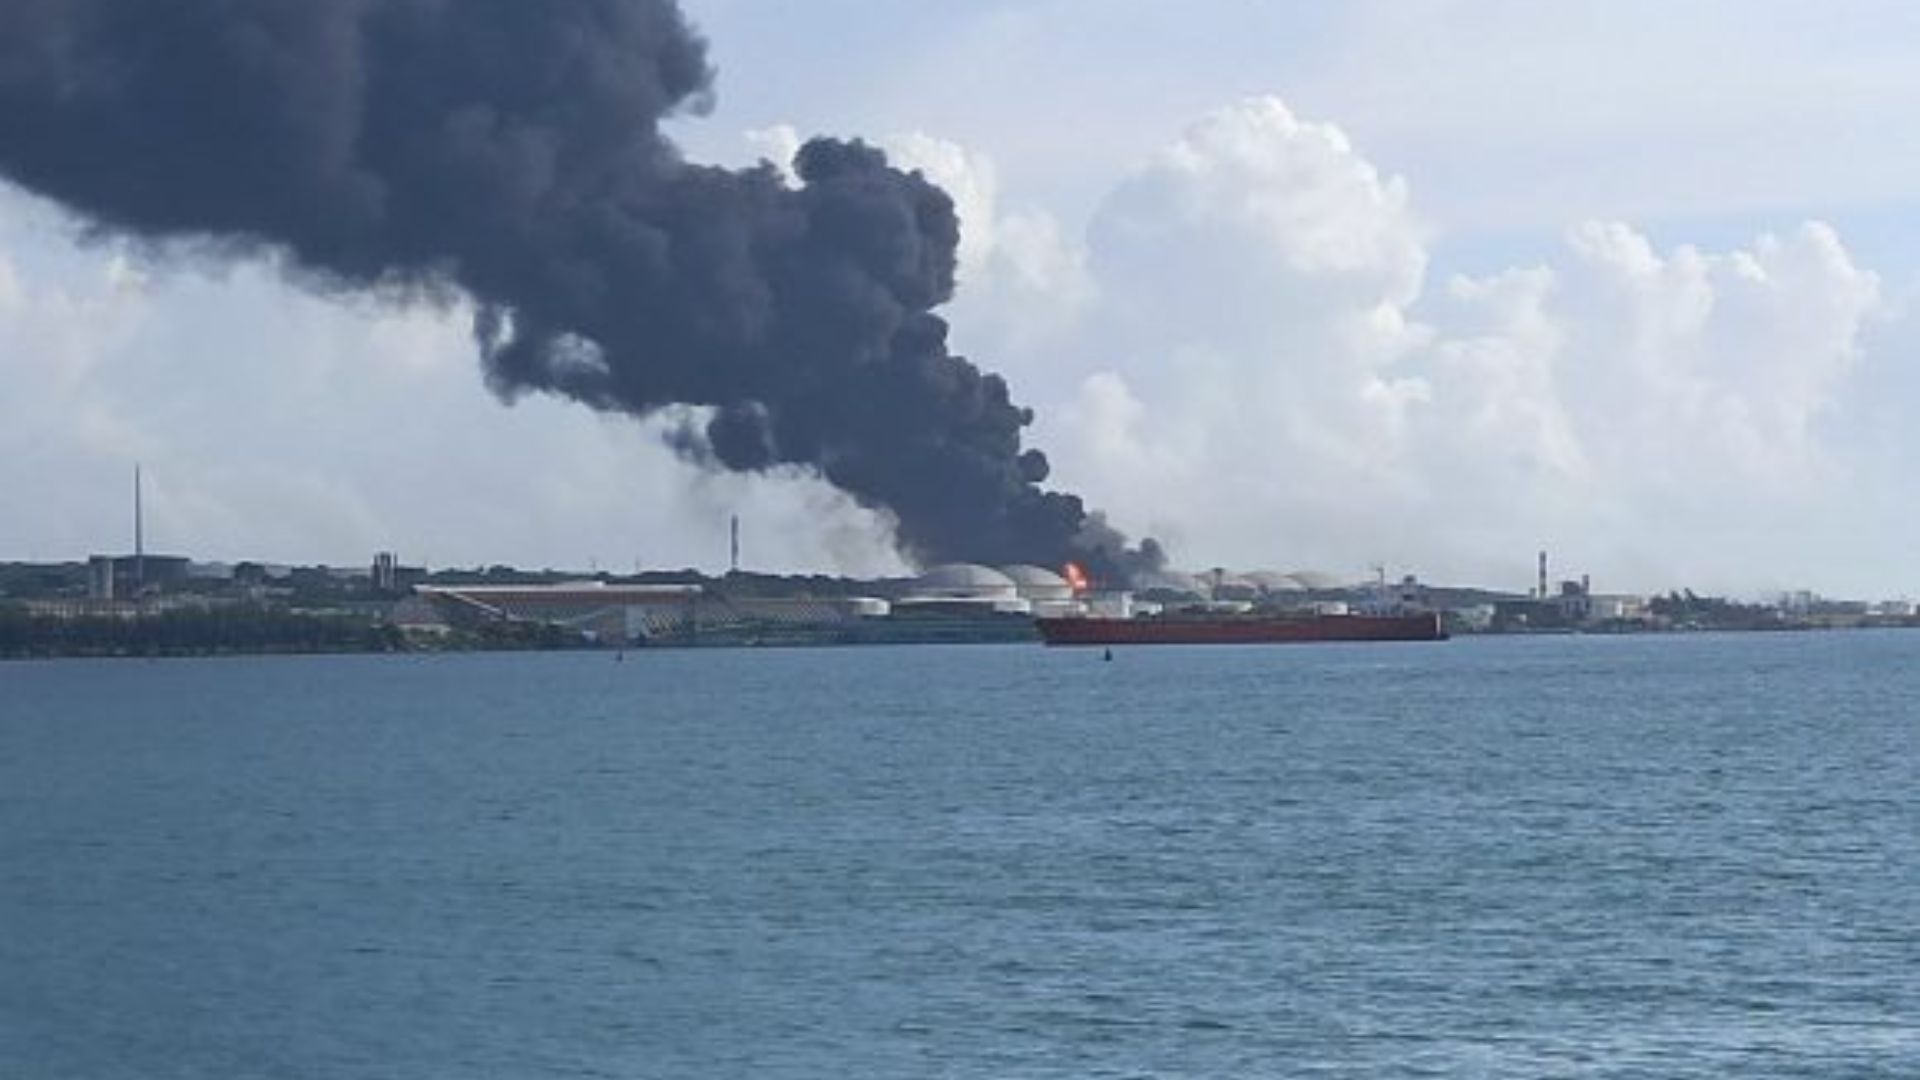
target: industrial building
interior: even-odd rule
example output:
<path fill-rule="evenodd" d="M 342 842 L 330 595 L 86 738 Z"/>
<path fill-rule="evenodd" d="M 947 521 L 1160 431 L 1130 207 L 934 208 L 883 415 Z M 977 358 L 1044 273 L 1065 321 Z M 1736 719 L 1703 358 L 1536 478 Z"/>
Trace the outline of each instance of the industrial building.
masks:
<path fill-rule="evenodd" d="M 958 615 L 1000 614 L 1027 615 L 1031 613 L 1031 603 L 1020 595 L 1020 585 L 1009 575 L 985 565 L 953 563 L 936 566 L 926 571 L 915 580 L 905 595 L 896 600 L 894 606 L 903 612 L 940 612 Z"/>
<path fill-rule="evenodd" d="M 1086 614 L 1087 603 L 1063 575 L 1034 565 L 1015 565 L 997 569 L 983 565 L 956 563 L 936 566 L 922 573 L 893 605 L 901 613 L 943 612 L 956 615 L 978 615 L 989 614 L 1052 617 Z"/>
<path fill-rule="evenodd" d="M 120 600 L 136 598 L 143 589 L 177 583 L 192 576 L 192 560 L 180 556 L 138 554 L 117 556 L 95 555 L 88 559 L 88 594 L 94 600 Z"/>
<path fill-rule="evenodd" d="M 539 623 L 563 627 L 609 645 L 724 643 L 772 641 L 854 629 L 859 621 L 887 616 L 889 608 L 885 601 L 867 598 L 732 598 L 695 585 L 624 585 L 587 581 L 547 585 L 416 586 L 415 594 L 429 602 L 450 625 L 471 627 L 491 622 Z"/>
<path fill-rule="evenodd" d="M 1019 565 L 999 569 L 975 564 L 944 564 L 931 568 L 908 583 L 892 601 L 875 597 L 748 597 L 694 584 L 615 584 L 594 580 L 547 585 L 417 585 L 413 594 L 450 627 L 474 629 L 490 624 L 529 623 L 562 627 L 608 645 L 748 644 L 1032 640 L 1033 618 L 1089 614 L 1124 615 L 1132 611 L 1128 593 L 1081 596 L 1065 577 L 1039 566 Z"/>

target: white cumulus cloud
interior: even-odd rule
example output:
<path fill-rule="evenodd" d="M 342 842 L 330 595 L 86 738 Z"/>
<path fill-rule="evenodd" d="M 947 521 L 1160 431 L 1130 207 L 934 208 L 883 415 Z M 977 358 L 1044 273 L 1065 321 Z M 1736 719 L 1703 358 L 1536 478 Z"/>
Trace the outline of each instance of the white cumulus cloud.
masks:
<path fill-rule="evenodd" d="M 986 154 L 922 131 L 880 140 L 893 158 L 947 188 L 962 222 L 961 292 L 948 309 L 957 348 L 1010 377 L 1016 397 L 1038 411 L 1032 439 L 1055 459 L 1055 479 L 1136 532 L 1162 536 L 1188 565 L 1327 569 L 1351 576 L 1377 560 L 1443 579 L 1524 586 L 1541 545 L 1609 588 L 1812 588 L 1888 595 L 1920 591 L 1895 575 L 1920 516 L 1907 509 L 1907 464 L 1919 448 L 1900 402 L 1915 389 L 1910 291 L 1888 287 L 1827 224 L 1790 222 L 1742 243 L 1677 244 L 1621 220 L 1576 223 L 1545 253 L 1490 272 L 1448 273 L 1447 222 L 1427 219 L 1411 182 L 1376 166 L 1342 129 L 1258 97 L 1207 114 L 1111 185 L 1081 228 L 1021 201 Z M 459 312 L 408 311 L 299 293 L 257 264 L 221 276 L 147 266 L 109 247 L 72 245 L 56 213 L 18 194 L 0 194 L 0 488 L 31 513 L 0 518 L 0 550 L 21 555 L 74 555 L 124 534 L 124 470 L 137 457 L 154 473 L 156 530 L 199 554 L 340 559 L 390 545 L 445 561 L 718 563 L 728 513 L 742 511 L 759 565 L 891 571 L 884 522 L 803 475 L 743 477 L 702 474 L 673 459 L 643 426 L 537 396 L 505 409 L 483 392 Z M 749 153 L 785 164 L 800 141 L 792 128 L 770 127 L 747 137 Z"/>
<path fill-rule="evenodd" d="M 1080 322 L 1076 361 L 1087 373 L 1070 399 L 1040 415 L 1063 482 L 1083 489 L 1127 526 L 1168 536 L 1179 555 L 1208 565 L 1361 568 L 1378 559 L 1444 576 L 1523 582 L 1529 554 L 1542 543 L 1619 584 L 1651 588 L 1676 581 L 1731 587 L 1834 579 L 1828 555 L 1845 531 L 1829 526 L 1893 496 L 1866 488 L 1843 410 L 1868 330 L 1889 316 L 1877 275 L 1859 266 L 1832 228 L 1813 222 L 1730 251 L 1661 247 L 1625 223 L 1582 223 L 1545 262 L 1431 283 L 1432 239 L 1401 179 L 1382 175 L 1335 126 L 1304 121 L 1270 97 L 1210 114 L 1114 188 L 1088 231 L 1096 304 Z"/>

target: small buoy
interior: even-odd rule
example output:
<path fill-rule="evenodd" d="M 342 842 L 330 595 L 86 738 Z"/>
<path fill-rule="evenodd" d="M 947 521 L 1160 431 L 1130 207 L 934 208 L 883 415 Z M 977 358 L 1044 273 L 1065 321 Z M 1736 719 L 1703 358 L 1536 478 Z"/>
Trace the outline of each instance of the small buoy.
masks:
<path fill-rule="evenodd" d="M 1113 661 L 1113 654 L 1111 649 L 1109 647 L 1103 651 L 1103 660 L 1109 662 Z"/>

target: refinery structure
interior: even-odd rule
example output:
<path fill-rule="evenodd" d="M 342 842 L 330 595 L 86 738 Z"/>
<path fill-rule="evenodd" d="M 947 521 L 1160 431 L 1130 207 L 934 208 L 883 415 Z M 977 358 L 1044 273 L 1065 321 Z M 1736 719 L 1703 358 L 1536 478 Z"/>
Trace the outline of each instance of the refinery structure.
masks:
<path fill-rule="evenodd" d="M 1034 640 L 1040 627 L 1063 621 L 1115 622 L 1148 620 L 1163 616 L 1236 619 L 1283 616 L 1298 619 L 1344 618 L 1430 608 L 1424 587 L 1412 578 L 1351 586 L 1316 572 L 1230 574 L 1222 569 L 1199 575 L 1167 572 L 1146 575 L 1127 589 L 1098 587 L 1072 564 L 1057 572 L 1040 566 L 951 563 L 933 566 L 910 580 L 847 583 L 854 591 L 839 595 L 764 595 L 735 585 L 739 572 L 712 583 L 628 584 L 595 579 L 536 584 L 423 584 L 415 586 L 407 625 L 423 633 L 436 624 L 453 631 L 515 624 L 558 627 L 601 645 L 624 647 L 656 645 L 885 643 Z"/>
<path fill-rule="evenodd" d="M 263 613 L 325 618 L 375 629 L 374 641 L 430 647 L 561 647 L 575 643 L 620 648 L 652 646 L 1030 641 L 1043 637 L 1049 624 L 1138 622 L 1163 616 L 1185 620 L 1346 618 L 1350 594 L 1335 578 L 1310 572 L 1152 572 L 1128 581 L 1092 581 L 1079 565 L 940 563 L 908 579 L 856 580 L 757 574 L 742 570 L 740 519 L 728 521 L 727 572 L 716 579 L 692 570 L 578 575 L 504 567 L 432 571 L 382 551 L 357 568 L 293 567 L 251 562 L 209 563 L 147 551 L 140 469 L 133 476 L 132 555 L 95 555 L 84 563 L 24 568 L 0 576 L 0 602 L 30 620 L 102 620 L 127 624 L 171 619 L 180 636 L 210 639 L 220 648 L 237 638 L 236 623 Z M 1382 578 L 1363 604 L 1426 605 L 1412 578 L 1390 591 Z M 109 627 L 94 633 L 110 649 L 127 634 Z M 24 637 L 61 635 L 58 626 L 45 622 Z M 271 632 L 298 640 L 303 628 L 288 623 Z"/>
<path fill-rule="evenodd" d="M 1136 610 L 1129 592 L 1094 592 L 1053 571 L 1027 564 L 1000 568 L 971 564 L 943 564 L 905 583 L 875 583 L 874 595 L 816 596 L 763 596 L 700 584 L 621 584 L 595 579 L 540 585 L 419 585 L 413 591 L 449 628 L 473 628 L 491 623 L 538 623 L 563 627 L 602 644 L 625 646 L 696 644 L 854 643 L 967 640 L 1023 640 L 1031 636 L 1034 618 L 1101 614 L 1124 618 Z"/>
<path fill-rule="evenodd" d="M 1910 601 L 1848 602 L 1800 591 L 1757 603 L 1698 596 L 1686 590 L 1651 596 L 1601 592 L 1585 574 L 1555 579 L 1546 552 L 1539 553 L 1526 591 L 1431 587 L 1410 576 L 1391 577 L 1379 565 L 1362 578 L 1307 570 L 1155 570 L 1122 582 L 1093 582 L 1077 567 L 945 563 L 908 578 L 867 580 L 743 571 L 739 522 L 729 522 L 727 572 L 716 577 L 690 570 L 587 575 L 501 566 L 431 570 L 386 552 L 349 567 L 206 562 L 148 550 L 139 470 L 134 471 L 131 552 L 60 563 L 0 563 L 0 655 L 114 655 L 332 647 L 390 649 L 1017 642 L 1095 643 L 1311 640 L 1431 640 L 1456 634 L 1805 629 L 1920 625 L 1920 613 Z"/>

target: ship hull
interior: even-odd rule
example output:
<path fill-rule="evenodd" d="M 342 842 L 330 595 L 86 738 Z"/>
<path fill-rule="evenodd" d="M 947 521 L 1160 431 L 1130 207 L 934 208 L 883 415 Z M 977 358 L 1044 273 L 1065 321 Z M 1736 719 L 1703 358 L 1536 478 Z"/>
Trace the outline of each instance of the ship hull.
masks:
<path fill-rule="evenodd" d="M 1047 645 L 1096 646 L 1160 644 L 1246 644 L 1336 642 L 1442 641 L 1448 637 L 1438 612 L 1402 615 L 1323 615 L 1294 618 L 1274 617 L 1180 618 L 1164 617 L 1118 619 L 1080 618 L 1043 618 L 1035 621 Z"/>

